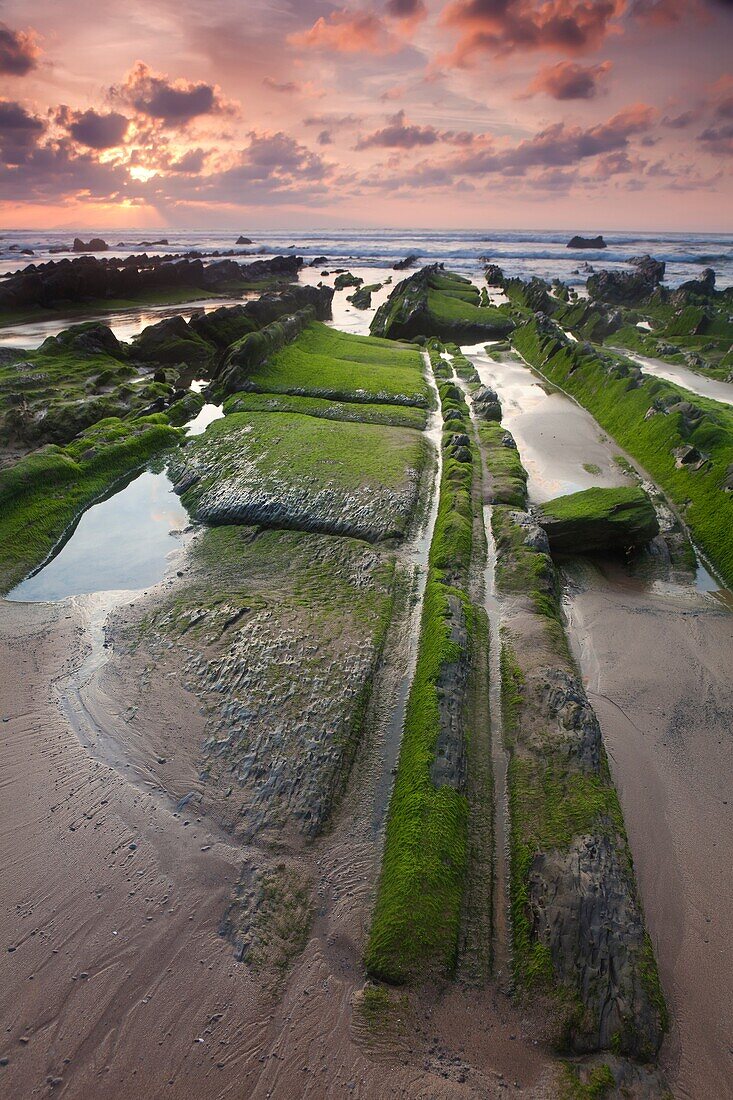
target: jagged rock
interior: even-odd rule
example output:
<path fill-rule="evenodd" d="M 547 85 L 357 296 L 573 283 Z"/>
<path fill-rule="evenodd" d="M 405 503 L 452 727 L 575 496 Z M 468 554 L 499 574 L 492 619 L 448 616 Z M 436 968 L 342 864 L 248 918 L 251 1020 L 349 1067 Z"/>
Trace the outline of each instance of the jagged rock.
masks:
<path fill-rule="evenodd" d="M 500 421 L 502 416 L 502 411 L 500 401 L 495 391 L 487 386 L 482 385 L 472 393 L 471 398 L 474 411 L 479 418 L 488 421 Z"/>
<path fill-rule="evenodd" d="M 708 460 L 697 448 L 691 445 L 683 445 L 672 450 L 675 460 L 675 464 L 677 468 L 689 467 L 695 470 L 702 468 Z"/>
<path fill-rule="evenodd" d="M 638 486 L 614 488 L 594 488 L 554 499 L 541 505 L 538 511 L 538 521 L 546 532 L 552 551 L 564 553 L 580 553 L 599 550 L 622 549 L 645 544 L 659 533 L 659 525 L 653 505 L 645 491 Z"/>
<path fill-rule="evenodd" d="M 700 280 L 690 280 L 681 284 L 677 290 L 676 294 L 683 297 L 696 296 L 708 297 L 714 293 L 716 281 L 716 275 L 714 270 L 710 268 L 705 268 L 701 274 Z"/>
<path fill-rule="evenodd" d="M 109 246 L 102 238 L 92 238 L 87 244 L 79 238 L 75 238 L 72 247 L 72 251 L 79 253 L 90 252 L 106 251 Z"/>
<path fill-rule="evenodd" d="M 376 284 L 362 285 L 352 294 L 346 298 L 355 308 L 362 309 L 367 309 L 371 307 L 371 295 L 381 289 L 382 283 L 374 283 Z"/>
<path fill-rule="evenodd" d="M 644 979 L 643 957 L 645 938 L 642 911 L 613 837 L 602 833 L 575 837 L 567 850 L 558 849 L 535 854 L 529 874 L 528 905 L 532 930 L 538 941 L 548 946 L 556 975 L 580 991 L 584 1012 L 570 1023 L 566 1037 L 569 1047 L 579 1053 L 611 1048 L 644 1060 L 654 1057 L 662 1041 L 659 1013 Z"/>
<path fill-rule="evenodd" d="M 402 260 L 396 262 L 393 266 L 393 270 L 405 270 L 415 265 L 419 260 L 419 255 L 410 253 Z"/>
<path fill-rule="evenodd" d="M 485 268 L 485 278 L 488 285 L 491 286 L 503 287 L 505 278 L 504 273 L 501 267 L 493 263 L 488 263 Z"/>
<path fill-rule="evenodd" d="M 151 258 L 143 254 L 127 256 L 123 259 L 111 257 L 82 256 L 32 265 L 0 282 L 0 309 L 15 309 L 36 306 L 51 308 L 61 303 L 112 298 L 129 298 L 141 294 L 182 287 L 202 289 L 215 289 L 227 283 L 247 283 L 274 279 L 295 280 L 303 259 L 296 256 L 282 256 L 241 265 L 227 258 L 207 265 L 198 257 L 184 258 L 166 255 Z"/>
<path fill-rule="evenodd" d="M 524 544 L 531 549 L 540 553 L 550 554 L 550 544 L 546 533 L 534 515 L 528 512 L 512 512 L 511 517 L 513 522 L 519 526 L 522 530 Z"/>
<path fill-rule="evenodd" d="M 658 285 L 653 274 L 645 270 L 629 272 L 603 270 L 587 279 L 587 289 L 591 298 L 616 305 L 634 305 L 649 298 Z"/>
<path fill-rule="evenodd" d="M 252 245 L 254 242 L 249 238 L 240 234 L 235 243 L 237 245 Z"/>
<path fill-rule="evenodd" d="M 658 285 L 664 280 L 666 268 L 665 262 L 654 259 L 648 254 L 634 257 L 629 259 L 629 263 L 635 266 L 642 275 L 653 285 Z"/>
<path fill-rule="evenodd" d="M 514 323 L 507 315 L 494 307 L 481 307 L 479 290 L 468 280 L 444 269 L 442 264 L 435 264 L 423 268 L 395 286 L 386 302 L 379 307 L 370 327 L 372 335 L 396 339 L 412 340 L 418 337 L 437 337 L 447 343 L 467 343 L 504 337 L 514 329 Z"/>
<path fill-rule="evenodd" d="M 592 238 L 587 238 L 576 235 L 568 242 L 567 247 L 573 249 L 605 249 L 607 245 L 602 235 Z"/>
<path fill-rule="evenodd" d="M 178 364 L 199 365 L 207 364 L 213 357 L 214 347 L 195 333 L 181 316 L 175 316 L 161 321 L 144 329 L 134 340 L 132 344 L 134 356 L 142 361 L 174 365 Z"/>
<path fill-rule="evenodd" d="M 345 272 L 337 276 L 334 283 L 334 289 L 337 291 L 350 287 L 360 287 L 363 283 L 363 278 L 355 276 L 350 272 Z"/>

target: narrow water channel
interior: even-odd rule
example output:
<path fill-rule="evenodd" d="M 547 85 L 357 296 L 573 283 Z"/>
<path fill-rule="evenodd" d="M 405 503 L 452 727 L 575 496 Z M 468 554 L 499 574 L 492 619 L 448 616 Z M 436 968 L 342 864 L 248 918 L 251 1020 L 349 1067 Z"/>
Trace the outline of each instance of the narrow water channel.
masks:
<path fill-rule="evenodd" d="M 619 348 L 614 350 L 630 359 L 639 365 L 643 372 L 669 381 L 695 394 L 733 406 L 733 383 L 726 382 L 711 378 L 684 366 L 672 364 L 660 359 L 647 357 L 638 353 Z"/>
<path fill-rule="evenodd" d="M 486 559 L 483 574 L 483 600 L 489 626 L 489 711 L 491 742 L 491 764 L 494 803 L 493 826 L 492 966 L 493 972 L 501 988 L 508 992 L 511 988 L 513 971 L 512 952 L 510 822 L 508 782 L 509 755 L 504 740 L 501 653 L 502 604 L 496 583 L 496 545 L 492 524 L 493 505 L 485 504 L 481 510 L 486 544 Z M 478 426 L 467 384 L 454 373 L 453 381 L 463 390 L 473 425 Z M 486 482 L 487 474 L 477 436 L 476 443 L 482 466 L 482 480 Z M 448 361 L 452 361 L 451 355 L 443 355 Z"/>
<path fill-rule="evenodd" d="M 433 474 L 423 520 L 415 535 L 402 552 L 402 561 L 413 579 L 412 602 L 404 635 L 404 667 L 386 729 L 382 759 L 382 769 L 375 786 L 372 826 L 375 835 L 382 829 L 388 807 L 400 750 L 408 699 L 417 663 L 423 602 L 427 582 L 429 553 L 438 512 L 442 471 L 442 436 L 443 420 L 440 399 L 428 355 L 423 353 L 425 373 L 434 401 L 425 433 L 431 452 L 429 468 Z"/>
<path fill-rule="evenodd" d="M 696 1098 L 701 1063 L 715 1076 L 717 1095 L 727 1095 L 733 1069 L 729 1034 L 726 1030 L 733 993 L 727 914 L 733 909 L 733 883 L 727 880 L 720 861 L 733 845 L 733 697 L 730 690 L 730 671 L 733 666 L 733 617 L 729 595 L 701 565 L 696 576 L 670 578 L 664 562 L 651 559 L 639 570 L 622 559 L 578 557 L 563 563 L 564 601 L 569 641 L 600 722 L 625 821 L 644 908 L 673 1022 L 673 1032 L 665 1047 L 666 1070 L 675 1096 Z M 495 388 L 503 404 L 505 426 L 512 431 L 529 474 L 529 495 L 532 503 L 595 485 L 623 484 L 627 478 L 614 460 L 617 448 L 587 413 L 513 357 L 488 355 L 483 348 L 463 348 L 484 383 Z"/>

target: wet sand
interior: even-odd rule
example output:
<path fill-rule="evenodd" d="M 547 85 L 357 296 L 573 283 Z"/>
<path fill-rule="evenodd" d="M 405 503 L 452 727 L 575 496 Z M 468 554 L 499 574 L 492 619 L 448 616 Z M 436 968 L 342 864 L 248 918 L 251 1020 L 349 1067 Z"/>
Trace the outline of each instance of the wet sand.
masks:
<path fill-rule="evenodd" d="M 308 944 L 280 989 L 234 958 L 231 945 L 219 935 L 220 922 L 245 860 L 257 861 L 258 851 L 235 846 L 219 827 L 205 799 L 177 810 L 180 795 L 204 790 L 196 767 L 204 720 L 165 660 L 156 670 L 158 691 L 136 696 L 143 670 L 134 660 L 112 661 L 80 691 L 75 672 L 89 648 L 88 622 L 95 602 L 82 599 L 54 605 L 0 603 L 0 646 L 3 652 L 0 841 L 6 886 L 0 926 L 0 983 L 6 992 L 0 1012 L 0 1053 L 5 1094 L 17 1098 L 53 1094 L 71 1098 L 140 1096 L 207 1097 L 486 1097 L 510 1081 L 516 1095 L 551 1097 L 554 1066 L 535 1040 L 540 1032 L 500 994 L 453 987 L 427 991 L 406 1007 L 406 1021 L 376 1043 L 353 1008 L 364 982 L 361 956 L 379 864 L 372 819 L 373 793 L 379 770 L 379 745 L 371 743 L 359 762 L 334 828 L 303 857 L 319 906 Z M 134 614 L 126 599 L 116 615 Z"/>
<path fill-rule="evenodd" d="M 675 1098 L 733 1097 L 733 967 L 731 963 L 730 915 L 733 910 L 733 879 L 730 873 L 733 844 L 733 693 L 731 689 L 733 614 L 700 596 L 666 595 L 624 584 L 618 573 L 609 582 L 585 569 L 569 591 L 570 634 L 589 694 L 600 720 L 622 806 L 646 914 L 672 1016 L 673 1030 L 664 1050 L 665 1067 Z"/>

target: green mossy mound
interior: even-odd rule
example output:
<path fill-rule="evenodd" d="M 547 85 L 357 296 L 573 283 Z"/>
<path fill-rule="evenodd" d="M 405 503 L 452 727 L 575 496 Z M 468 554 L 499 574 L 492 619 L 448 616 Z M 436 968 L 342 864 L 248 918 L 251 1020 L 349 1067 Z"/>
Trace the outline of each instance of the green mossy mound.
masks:
<path fill-rule="evenodd" d="M 381 876 L 364 962 L 371 976 L 394 984 L 453 973 L 457 961 L 460 918 L 468 861 L 469 802 L 456 763 L 465 746 L 457 745 L 444 708 L 468 663 L 476 629 L 475 614 L 467 591 L 472 547 L 472 448 L 454 444 L 469 426 L 469 414 L 461 391 L 447 381 L 439 384 L 443 415 L 453 411 L 455 418 L 447 422 L 442 443 L 444 457 L 438 513 L 429 554 L 429 569 L 422 611 L 417 664 L 408 699 L 397 773 L 389 807 Z M 454 696 L 461 711 L 460 694 Z"/>
<path fill-rule="evenodd" d="M 240 412 L 285 412 L 298 413 L 325 419 L 378 424 L 422 430 L 426 427 L 427 414 L 425 409 L 411 406 L 346 402 L 310 397 L 281 394 L 247 392 L 233 394 L 224 401 L 224 414 Z"/>
<path fill-rule="evenodd" d="M 445 342 L 470 343 L 486 339 L 503 338 L 512 331 L 514 324 L 505 312 L 492 306 L 482 306 L 479 289 L 460 275 L 444 271 L 441 265 L 437 264 L 422 269 L 396 285 L 389 298 L 377 311 L 371 325 L 372 335 L 394 339 L 413 339 L 417 337 L 436 337 Z"/>
<path fill-rule="evenodd" d="M 211 424 L 205 433 L 192 439 L 171 466 L 187 508 L 200 521 L 210 525 L 246 524 L 348 535 L 372 542 L 404 536 L 415 504 L 420 472 L 425 460 L 425 442 L 418 433 L 408 429 L 327 420 L 307 415 L 262 412 L 253 414 L 233 413 Z"/>
<path fill-rule="evenodd" d="M 430 402 L 429 391 L 422 372 L 422 361 L 418 349 L 399 347 L 388 341 L 342 333 L 316 321 L 306 327 L 294 342 L 282 346 L 252 369 L 242 373 L 240 389 L 248 391 L 316 397 L 348 402 L 410 405 L 427 408 Z"/>
<path fill-rule="evenodd" d="M 644 545 L 659 533 L 659 525 L 653 505 L 646 492 L 637 485 L 611 488 L 598 487 L 556 498 L 540 506 L 539 522 L 547 534 L 551 550 L 562 553 L 581 553 L 602 550 L 624 549 Z"/>

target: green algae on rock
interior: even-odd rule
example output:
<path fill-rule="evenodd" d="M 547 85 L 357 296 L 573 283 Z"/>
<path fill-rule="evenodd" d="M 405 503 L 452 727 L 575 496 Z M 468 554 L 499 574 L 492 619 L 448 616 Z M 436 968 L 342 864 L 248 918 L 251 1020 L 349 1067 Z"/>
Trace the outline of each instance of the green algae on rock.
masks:
<path fill-rule="evenodd" d="M 209 525 L 240 523 L 350 535 L 372 541 L 404 537 L 416 502 L 420 472 L 425 460 L 425 444 L 421 436 L 412 430 L 369 424 L 326 420 L 296 413 L 233 413 L 211 424 L 204 434 L 190 441 L 170 466 L 185 505 L 198 520 Z"/>
<path fill-rule="evenodd" d="M 150 654 L 149 670 L 173 654 L 185 686 L 195 694 L 207 716 L 202 754 L 207 774 L 207 797 L 219 818 L 240 840 L 281 845 L 285 837 L 294 849 L 320 833 L 337 807 L 362 736 L 367 706 L 392 610 L 394 563 L 392 554 L 358 540 L 297 531 L 261 530 L 236 525 L 209 529 L 191 544 L 186 572 L 164 596 L 139 605 L 141 617 L 119 641 L 120 646 Z M 240 911 L 229 913 L 230 935 L 244 943 L 243 957 L 255 948 L 255 928 L 249 928 Z M 149 672 L 142 691 L 155 692 L 155 676 Z M 257 904 L 239 891 L 237 909 Z"/>
<path fill-rule="evenodd" d="M 472 501 L 473 455 L 471 447 L 454 442 L 468 427 L 468 411 L 461 391 L 447 381 L 439 385 L 443 413 L 454 412 L 454 419 L 446 424 L 443 440 L 444 460 L 437 517 L 429 554 L 429 567 L 421 618 L 417 665 L 409 693 L 398 765 L 388 813 L 382 866 L 375 908 L 365 955 L 367 969 L 373 977 L 394 983 L 454 973 L 457 960 L 460 923 L 468 860 L 469 801 L 466 793 L 467 741 L 464 718 L 476 615 L 467 593 L 472 549 Z"/>
<path fill-rule="evenodd" d="M 610 488 L 597 487 L 560 497 L 544 503 L 540 506 L 538 520 L 548 537 L 551 550 L 567 553 L 612 549 L 624 549 L 644 545 L 659 533 L 659 525 L 653 505 L 647 493 L 638 485 Z"/>
<path fill-rule="evenodd" d="M 445 342 L 470 343 L 484 339 L 503 338 L 513 330 L 514 324 L 507 314 L 492 306 L 480 306 L 480 291 L 473 283 L 459 275 L 444 271 L 442 265 L 437 264 L 424 268 L 397 284 L 386 301 L 377 311 L 371 325 L 372 335 L 394 339 L 412 339 L 418 337 L 437 337 Z"/>
<path fill-rule="evenodd" d="M 318 322 L 308 324 L 294 341 L 280 346 L 251 369 L 238 374 L 238 389 L 259 392 L 312 396 L 349 402 L 380 403 L 428 407 L 430 401 L 428 388 L 422 373 L 422 362 L 418 349 L 398 346 L 391 342 L 363 336 L 341 333 Z"/>

